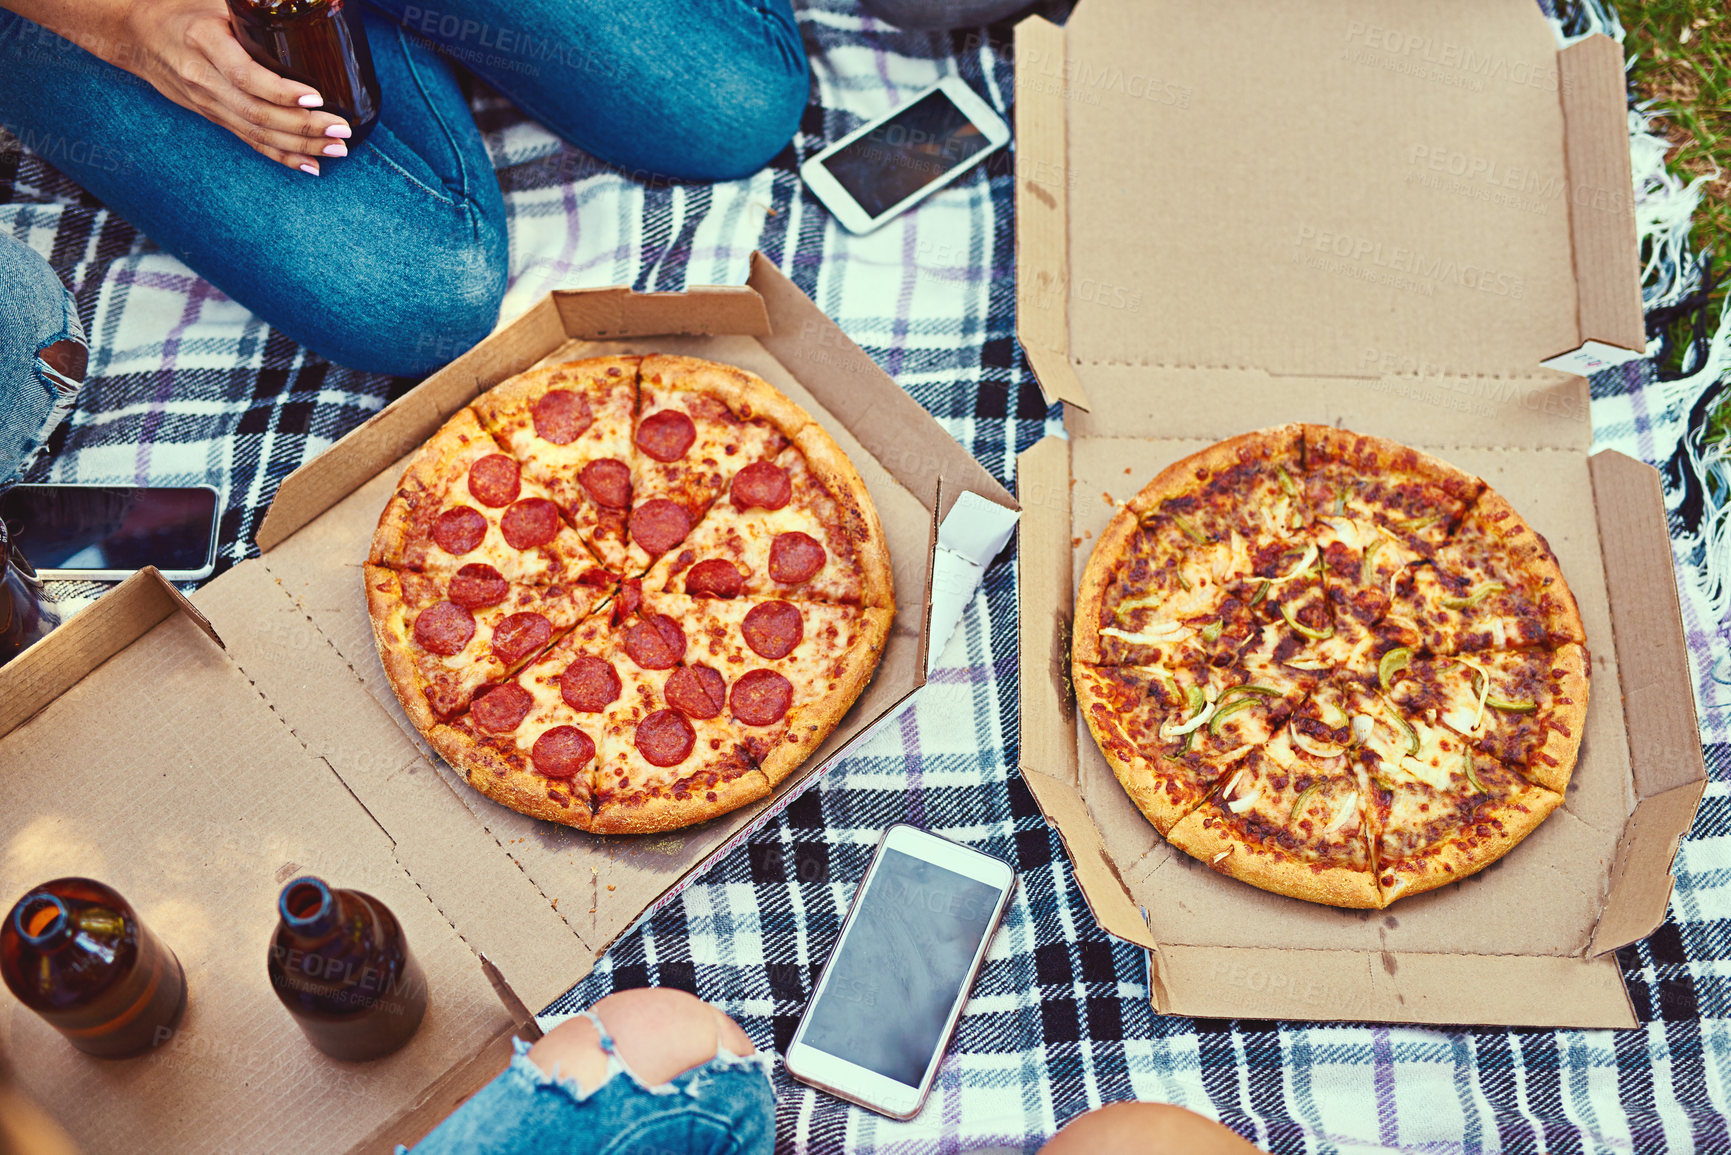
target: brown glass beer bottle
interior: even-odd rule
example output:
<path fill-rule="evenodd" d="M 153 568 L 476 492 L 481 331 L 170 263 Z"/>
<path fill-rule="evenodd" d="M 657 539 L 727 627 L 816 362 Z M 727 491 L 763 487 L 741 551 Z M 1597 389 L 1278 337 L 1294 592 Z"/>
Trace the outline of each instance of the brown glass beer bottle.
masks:
<path fill-rule="evenodd" d="M 345 118 L 353 135 L 345 142 L 351 150 L 362 142 L 376 122 L 380 104 L 380 92 L 359 8 L 342 0 L 229 0 L 231 23 L 238 40 L 258 63 L 289 79 L 310 85 L 323 97 L 323 109 Z"/>
<path fill-rule="evenodd" d="M 287 883 L 278 900 L 280 920 L 269 951 L 268 971 L 274 990 L 313 1045 L 334 1058 L 357 1061 L 381 1057 L 403 1046 L 417 1030 L 426 1009 L 428 992 L 425 976 L 411 954 L 400 924 L 385 905 L 363 892 L 330 888 L 320 879 L 304 876 Z"/>
<path fill-rule="evenodd" d="M 175 955 L 145 927 L 128 903 L 114 889 L 89 879 L 72 877 L 53 880 L 30 891 L 14 905 L 0 929 L 0 978 L 24 1004 L 61 1032 L 73 1046 L 96 1057 L 117 1058 L 138 1053 L 169 1039 L 186 1003 L 184 973 Z"/>

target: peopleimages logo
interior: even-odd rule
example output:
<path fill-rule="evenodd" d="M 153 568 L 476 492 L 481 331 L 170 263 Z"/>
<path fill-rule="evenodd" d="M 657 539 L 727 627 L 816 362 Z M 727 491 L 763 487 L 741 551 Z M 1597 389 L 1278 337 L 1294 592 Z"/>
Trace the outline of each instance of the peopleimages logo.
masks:
<path fill-rule="evenodd" d="M 1487 54 L 1460 43 L 1352 20 L 1347 27 L 1346 41 L 1407 61 L 1412 67 L 1399 70 L 1434 79 L 1444 79 L 1435 72 L 1443 70 L 1476 80 L 1475 91 L 1485 82 L 1498 82 L 1556 92 L 1559 88 L 1559 77 L 1554 58 L 1541 62 L 1523 61 L 1492 53 Z"/>
<path fill-rule="evenodd" d="M 1300 256 L 1314 262 L 1314 254 L 1322 254 L 1364 269 L 1381 270 L 1423 282 L 1457 285 L 1464 288 L 1517 300 L 1525 297 L 1524 278 L 1471 263 L 1462 263 L 1404 246 L 1389 246 L 1380 241 L 1348 233 L 1319 229 L 1310 225 L 1299 225 L 1294 242 Z"/>

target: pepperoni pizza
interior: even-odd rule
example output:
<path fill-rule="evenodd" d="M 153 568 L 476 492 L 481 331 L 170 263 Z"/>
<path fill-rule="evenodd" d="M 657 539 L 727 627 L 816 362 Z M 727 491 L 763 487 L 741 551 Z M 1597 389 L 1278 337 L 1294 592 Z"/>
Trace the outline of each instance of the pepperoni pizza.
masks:
<path fill-rule="evenodd" d="M 1169 843 L 1225 874 L 1274 892 L 1337 906 L 1373 909 L 1471 875 L 1507 853 L 1563 802 L 1583 732 L 1590 670 L 1578 608 L 1547 544 L 1494 490 L 1454 466 L 1393 442 L 1318 425 L 1288 425 L 1226 440 L 1170 465 L 1116 513 L 1088 559 L 1077 601 L 1071 668 L 1081 714 L 1130 797 Z"/>
<path fill-rule="evenodd" d="M 736 368 L 683 356 L 601 357 L 531 370 L 495 387 L 449 419 L 412 460 L 379 522 L 365 576 L 369 608 L 383 666 L 410 719 L 476 790 L 524 813 L 600 833 L 644 832 L 689 826 L 765 796 L 813 753 L 871 679 L 895 615 L 892 578 L 882 530 L 863 481 L 831 437 L 805 411 L 759 377 Z"/>

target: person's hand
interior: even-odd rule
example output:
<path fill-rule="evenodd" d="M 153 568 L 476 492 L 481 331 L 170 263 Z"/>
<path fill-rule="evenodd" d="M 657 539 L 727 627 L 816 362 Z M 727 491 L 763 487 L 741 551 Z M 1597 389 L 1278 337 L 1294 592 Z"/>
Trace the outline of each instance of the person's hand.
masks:
<path fill-rule="evenodd" d="M 317 177 L 320 157 L 344 157 L 351 129 L 342 118 L 321 110 L 322 96 L 308 85 L 283 78 L 254 61 L 233 34 L 225 0 L 135 0 L 127 10 L 128 45 L 111 62 L 143 78 L 170 100 L 227 129 L 264 156 Z"/>

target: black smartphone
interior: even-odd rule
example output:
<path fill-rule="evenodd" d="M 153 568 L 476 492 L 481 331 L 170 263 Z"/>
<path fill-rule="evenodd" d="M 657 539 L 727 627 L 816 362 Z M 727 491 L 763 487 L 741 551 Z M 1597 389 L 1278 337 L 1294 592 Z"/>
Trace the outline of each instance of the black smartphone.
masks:
<path fill-rule="evenodd" d="M 212 487 L 144 487 L 71 484 L 20 485 L 0 496 L 0 514 L 16 546 L 44 579 L 118 580 L 146 566 L 155 566 L 169 580 L 186 581 L 206 578 L 214 571 L 220 503 L 218 492 Z"/>
<path fill-rule="evenodd" d="M 897 824 L 886 831 L 854 899 L 834 949 L 788 1049 L 785 1066 L 792 1077 L 894 1119 L 911 1119 L 923 1105 L 994 933 L 1014 891 L 1015 873 L 1006 862 L 909 825 Z"/>

